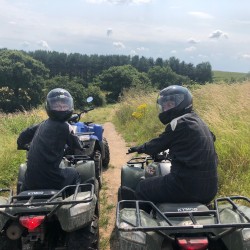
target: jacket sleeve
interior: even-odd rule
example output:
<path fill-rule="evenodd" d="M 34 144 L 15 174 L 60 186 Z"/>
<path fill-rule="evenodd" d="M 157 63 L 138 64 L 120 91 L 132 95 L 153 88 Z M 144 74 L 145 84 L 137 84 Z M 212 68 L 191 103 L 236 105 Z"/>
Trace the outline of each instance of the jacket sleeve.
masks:
<path fill-rule="evenodd" d="M 138 153 L 144 153 L 152 155 L 163 151 L 168 149 L 172 139 L 172 132 L 169 125 L 168 124 L 164 132 L 157 137 L 149 141 L 138 147 Z"/>
<path fill-rule="evenodd" d="M 27 128 L 21 132 L 17 140 L 17 149 L 27 149 L 27 145 L 30 144 L 40 124 L 38 124 Z"/>
<path fill-rule="evenodd" d="M 72 128 L 70 124 L 69 126 L 69 134 L 67 142 L 67 144 L 69 147 L 69 148 L 73 150 L 74 149 L 84 150 L 83 149 L 83 145 L 81 141 L 79 139 L 74 133 Z"/>

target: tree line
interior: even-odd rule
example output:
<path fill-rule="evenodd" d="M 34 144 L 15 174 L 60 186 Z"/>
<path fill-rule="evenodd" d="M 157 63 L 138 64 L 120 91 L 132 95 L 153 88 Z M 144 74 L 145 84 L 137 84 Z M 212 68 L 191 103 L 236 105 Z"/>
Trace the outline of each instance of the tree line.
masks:
<path fill-rule="evenodd" d="M 71 92 L 77 109 L 84 107 L 87 96 L 92 95 L 94 98 L 94 104 L 100 106 L 106 103 L 116 103 L 125 88 L 138 87 L 145 89 L 160 89 L 173 84 L 179 85 L 197 83 L 202 84 L 212 81 L 212 69 L 209 62 L 203 62 L 195 66 L 190 63 L 186 63 L 174 57 L 170 57 L 167 61 L 160 58 L 156 59 L 136 56 L 114 55 L 85 55 L 77 53 L 67 54 L 54 51 L 44 51 L 40 50 L 32 52 L 28 52 L 4 49 L 0 49 L 0 111 L 5 112 L 14 112 L 20 110 L 27 110 L 35 108 L 43 103 L 47 92 L 53 88 L 58 87 L 65 88 Z"/>

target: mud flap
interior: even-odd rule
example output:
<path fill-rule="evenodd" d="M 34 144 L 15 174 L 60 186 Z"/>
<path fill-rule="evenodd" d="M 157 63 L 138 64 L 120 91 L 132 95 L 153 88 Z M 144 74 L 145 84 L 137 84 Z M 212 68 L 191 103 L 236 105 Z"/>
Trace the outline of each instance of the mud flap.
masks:
<path fill-rule="evenodd" d="M 124 186 L 133 190 L 135 190 L 137 185 L 141 179 L 143 176 L 144 178 L 145 173 L 143 169 L 136 167 L 134 167 L 126 165 L 122 167 L 121 176 L 121 186 Z"/>
<path fill-rule="evenodd" d="M 90 179 L 95 179 L 95 163 L 92 159 L 91 161 L 81 161 L 76 164 L 76 169 L 80 175 L 81 179 L 81 183 L 83 183 L 89 180 Z"/>

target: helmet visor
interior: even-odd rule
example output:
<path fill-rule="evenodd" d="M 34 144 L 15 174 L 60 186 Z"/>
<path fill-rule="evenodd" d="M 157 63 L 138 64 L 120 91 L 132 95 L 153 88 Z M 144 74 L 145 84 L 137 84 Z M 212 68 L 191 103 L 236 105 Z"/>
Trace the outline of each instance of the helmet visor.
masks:
<path fill-rule="evenodd" d="M 66 96 L 62 94 L 58 96 L 50 98 L 47 99 L 48 106 L 49 106 L 51 111 L 72 111 L 74 109 L 73 104 L 73 99 L 70 97 Z"/>
<path fill-rule="evenodd" d="M 160 113 L 163 112 L 167 111 L 178 106 L 184 99 L 184 94 L 176 94 L 172 95 L 168 95 L 162 96 L 160 95 L 157 100 L 158 108 Z"/>

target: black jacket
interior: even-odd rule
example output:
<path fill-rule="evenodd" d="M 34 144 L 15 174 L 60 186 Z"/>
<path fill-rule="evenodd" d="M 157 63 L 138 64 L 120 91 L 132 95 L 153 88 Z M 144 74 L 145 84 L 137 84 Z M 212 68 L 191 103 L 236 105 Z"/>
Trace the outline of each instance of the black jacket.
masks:
<path fill-rule="evenodd" d="M 30 148 L 28 154 L 27 167 L 27 171 L 25 177 L 25 186 L 30 189 L 45 188 L 51 188 L 60 189 L 63 182 L 64 182 L 64 178 L 62 173 L 62 169 L 59 168 L 59 165 L 63 157 L 64 153 L 65 146 L 67 145 L 71 148 L 75 148 L 82 149 L 82 145 L 78 139 L 74 134 L 70 126 L 67 122 L 61 122 L 49 119 L 48 119 L 37 125 L 32 126 L 21 132 L 18 139 L 17 138 L 18 149 L 22 149 L 25 148 L 25 145 L 31 143 Z"/>
<path fill-rule="evenodd" d="M 188 178 L 192 179 L 201 177 L 200 182 L 205 181 L 206 177 L 208 181 L 214 178 L 216 184 L 217 182 L 217 156 L 214 145 L 215 137 L 211 132 L 207 126 L 195 112 L 191 112 L 175 119 L 167 125 L 164 132 L 157 138 L 151 140 L 140 146 L 138 152 L 142 153 L 153 154 L 169 149 L 169 154 L 172 159 L 172 164 L 171 173 L 172 173 L 181 178 Z"/>

